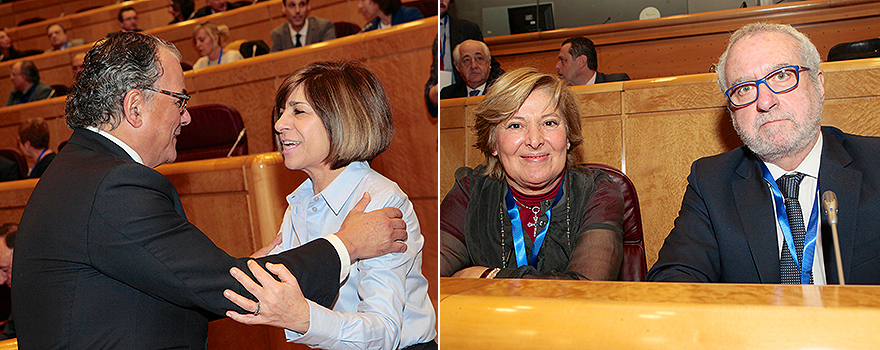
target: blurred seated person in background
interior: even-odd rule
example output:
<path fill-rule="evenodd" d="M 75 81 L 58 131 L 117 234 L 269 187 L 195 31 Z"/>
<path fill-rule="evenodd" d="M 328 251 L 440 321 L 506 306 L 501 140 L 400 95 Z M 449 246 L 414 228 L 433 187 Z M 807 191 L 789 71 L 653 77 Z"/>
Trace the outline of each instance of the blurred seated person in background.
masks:
<path fill-rule="evenodd" d="M 606 82 L 630 80 L 630 77 L 625 73 L 604 74 L 597 71 L 597 55 L 595 47 L 593 43 L 590 39 L 583 37 L 573 37 L 565 40 L 559 52 L 556 68 L 556 73 L 572 86 L 583 85 L 588 85 Z"/>
<path fill-rule="evenodd" d="M 193 18 L 195 5 L 193 0 L 167 0 L 167 9 L 168 13 L 172 15 L 173 19 L 169 24 L 173 24 L 191 19 Z"/>
<path fill-rule="evenodd" d="M 487 88 L 493 84 L 495 80 L 505 72 L 500 67 L 496 69 L 491 68 L 491 55 L 487 46 L 484 42 L 475 40 L 467 40 L 456 46 L 452 53 L 456 68 L 461 74 L 462 80 L 454 84 L 445 87 L 441 90 L 440 99 L 454 98 L 484 95 Z"/>
<path fill-rule="evenodd" d="M 0 182 L 19 180 L 20 179 L 19 170 L 18 164 L 13 160 L 8 159 L 0 155 Z"/>
<path fill-rule="evenodd" d="M 358 5 L 359 8 L 367 18 L 374 18 L 363 26 L 362 32 L 378 29 L 388 28 L 394 25 L 415 21 L 423 18 L 422 14 L 418 9 L 401 6 L 401 0 L 359 0 Z"/>
<path fill-rule="evenodd" d="M 201 56 L 193 66 L 193 69 L 200 69 L 225 63 L 234 62 L 243 59 L 243 57 L 238 50 L 225 50 L 223 46 L 229 35 L 229 28 L 225 25 L 218 26 L 209 22 L 205 22 L 194 27 L 193 36 L 193 42 Z"/>
<path fill-rule="evenodd" d="M 474 169 L 463 167 L 455 171 L 456 183 L 443 200 L 440 209 L 440 276 L 483 278 L 539 278 L 612 280 L 617 277 L 622 260 L 623 238 L 622 224 L 624 207 L 620 187 L 604 172 L 580 167 L 581 117 L 577 97 L 565 83 L 555 76 L 538 72 L 533 68 L 519 68 L 500 77 L 475 110 L 476 147 L 486 156 L 487 163 Z"/>
<path fill-rule="evenodd" d="M 47 27 L 47 34 L 52 48 L 45 51 L 46 53 L 58 50 L 64 50 L 71 47 L 83 45 L 84 43 L 84 39 L 77 39 L 69 40 L 66 30 L 61 24 L 53 24 Z"/>
<path fill-rule="evenodd" d="M 29 118 L 18 127 L 19 147 L 23 155 L 33 161 L 34 165 L 28 172 L 28 178 L 39 178 L 48 167 L 56 155 L 49 147 L 50 135 L 47 123 L 41 118 Z"/>
<path fill-rule="evenodd" d="M 880 148 L 880 138 L 849 134 L 830 126 L 820 126 L 825 97 L 824 76 L 819 52 L 808 37 L 789 25 L 753 22 L 732 33 L 726 51 L 720 56 L 716 71 L 718 84 L 727 101 L 734 128 L 745 145 L 724 153 L 693 161 L 678 216 L 658 255 L 658 259 L 646 276 L 647 281 L 793 284 L 834 284 L 840 282 L 827 215 L 821 215 L 819 195 L 831 190 L 836 192 L 839 203 L 839 241 L 845 284 L 880 284 L 880 164 L 876 161 Z"/>
<path fill-rule="evenodd" d="M 138 24 L 138 16 L 137 12 L 134 8 L 129 6 L 125 6 L 119 10 L 117 17 L 121 30 L 128 31 L 140 31 Z"/>
<path fill-rule="evenodd" d="M 46 99 L 52 96 L 54 91 L 51 87 L 41 82 L 39 72 L 33 62 L 29 60 L 22 60 L 14 63 L 10 70 L 10 80 L 12 84 L 12 90 L 6 106 L 19 104 Z"/>
<path fill-rule="evenodd" d="M 0 30 L 0 61 L 6 61 L 22 57 L 25 57 L 25 53 L 14 48 L 11 38 L 6 30 Z"/>
<path fill-rule="evenodd" d="M 71 60 L 72 67 L 74 78 L 74 82 L 75 82 L 79 73 L 83 70 L 83 66 L 86 53 L 85 52 L 81 52 L 74 55 Z"/>
<path fill-rule="evenodd" d="M 238 8 L 243 6 L 236 3 L 230 3 L 226 0 L 206 0 L 206 5 L 194 13 L 193 18 L 197 18 Z"/>
<path fill-rule="evenodd" d="M 319 42 L 331 40 L 336 38 L 334 24 L 328 20 L 316 17 L 308 17 L 310 9 L 309 0 L 282 0 L 282 11 L 288 21 L 271 31 L 272 43 L 271 52 L 275 52 L 303 46 Z"/>
<path fill-rule="evenodd" d="M 15 238 L 18 227 L 17 223 L 7 223 L 0 226 L 0 283 L 11 289 L 13 255 Z M 0 340 L 12 339 L 16 337 L 14 322 L 11 310 L 3 327 L 3 331 L 0 334 Z"/>
<path fill-rule="evenodd" d="M 272 253 L 278 253 L 336 232 L 349 212 L 367 192 L 372 200 L 367 208 L 395 207 L 402 211 L 408 235 L 406 252 L 360 261 L 340 288 L 340 294 L 330 311 L 310 301 L 310 327 L 306 330 L 286 330 L 288 340 L 323 349 L 351 348 L 356 349 L 400 349 L 426 343 L 434 345 L 436 316 L 428 295 L 428 282 L 422 274 L 422 252 L 425 242 L 412 204 L 396 183 L 371 169 L 369 162 L 384 151 L 391 143 L 393 132 L 391 107 L 384 89 L 372 73 L 357 62 L 316 62 L 296 71 L 284 81 L 276 94 L 275 110 L 282 113 L 274 125 L 282 146 L 281 152 L 287 169 L 304 171 L 310 177 L 286 198 L 289 204 L 279 233 L 283 241 Z"/>

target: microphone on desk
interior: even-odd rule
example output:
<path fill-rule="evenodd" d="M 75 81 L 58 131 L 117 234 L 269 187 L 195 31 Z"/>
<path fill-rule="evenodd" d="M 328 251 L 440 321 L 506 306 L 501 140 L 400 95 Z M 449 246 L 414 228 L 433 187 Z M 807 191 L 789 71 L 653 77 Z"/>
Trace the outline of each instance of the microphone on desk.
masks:
<path fill-rule="evenodd" d="M 829 190 L 824 192 L 822 196 L 823 208 L 827 215 L 829 225 L 831 226 L 835 257 L 836 259 L 837 271 L 840 285 L 845 285 L 845 279 L 844 281 L 841 255 L 840 251 L 838 234 L 837 230 L 838 216 L 838 202 L 835 193 Z"/>
<path fill-rule="evenodd" d="M 238 145 L 245 134 L 246 130 L 246 128 L 243 128 L 239 134 L 231 149 L 229 151 L 227 155 L 227 157 L 230 157 Z"/>

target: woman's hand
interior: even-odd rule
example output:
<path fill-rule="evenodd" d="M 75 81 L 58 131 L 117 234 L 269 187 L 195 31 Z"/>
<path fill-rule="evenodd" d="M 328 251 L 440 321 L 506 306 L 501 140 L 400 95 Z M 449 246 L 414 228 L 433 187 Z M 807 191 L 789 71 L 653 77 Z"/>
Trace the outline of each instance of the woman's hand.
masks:
<path fill-rule="evenodd" d="M 254 252 L 250 257 L 255 259 L 264 257 L 268 255 L 274 248 L 282 243 L 282 236 L 280 231 L 274 239 L 270 241 L 267 245 Z"/>
<path fill-rule="evenodd" d="M 269 325 L 289 329 L 302 334 L 307 332 L 310 324 L 309 317 L 309 304 L 303 295 L 296 279 L 284 265 L 267 263 L 266 270 L 279 277 L 280 283 L 276 280 L 254 260 L 247 261 L 249 270 L 253 273 L 260 285 L 255 282 L 244 272 L 234 267 L 230 270 L 230 274 L 258 299 L 257 303 L 228 289 L 224 291 L 224 296 L 243 309 L 253 312 L 252 314 L 240 314 L 234 311 L 227 311 L 225 315 L 238 322 L 250 325 Z"/>
<path fill-rule="evenodd" d="M 465 268 L 454 273 L 452 277 L 463 278 L 480 278 L 481 276 L 488 268 L 483 266 L 473 266 L 471 267 Z"/>

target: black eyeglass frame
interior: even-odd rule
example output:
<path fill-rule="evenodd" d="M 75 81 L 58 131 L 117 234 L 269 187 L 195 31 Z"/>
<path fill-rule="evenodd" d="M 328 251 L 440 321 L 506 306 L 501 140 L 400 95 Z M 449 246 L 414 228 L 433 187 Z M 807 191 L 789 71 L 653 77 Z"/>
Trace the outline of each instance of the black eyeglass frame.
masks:
<path fill-rule="evenodd" d="M 155 87 L 144 87 L 144 89 L 164 94 L 179 99 L 176 103 L 178 106 L 180 114 L 182 114 L 185 112 L 188 101 L 191 97 L 190 95 L 182 93 L 178 93 L 166 90 L 154 88 Z"/>
<path fill-rule="evenodd" d="M 796 65 L 790 65 L 778 68 L 769 73 L 761 79 L 741 82 L 731 87 L 724 92 L 729 102 L 736 107 L 744 107 L 756 102 L 759 96 L 759 91 L 758 89 L 759 85 L 763 83 L 769 90 L 775 94 L 785 93 L 795 89 L 799 84 L 800 71 L 807 71 L 812 70 L 808 67 Z M 795 75 L 796 81 L 794 85 L 788 88 L 778 91 L 775 90 L 767 81 L 766 79 L 786 69 L 794 69 L 796 73 Z M 741 86 L 747 84 L 754 84 L 756 89 L 755 99 L 749 102 L 741 104 L 735 103 L 730 96 L 733 91 Z"/>

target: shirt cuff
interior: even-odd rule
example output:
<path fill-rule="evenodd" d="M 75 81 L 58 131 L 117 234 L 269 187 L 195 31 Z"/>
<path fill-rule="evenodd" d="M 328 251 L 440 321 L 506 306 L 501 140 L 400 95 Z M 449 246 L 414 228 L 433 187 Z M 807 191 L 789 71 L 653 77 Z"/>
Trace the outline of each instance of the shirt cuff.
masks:
<path fill-rule="evenodd" d="M 340 259 L 341 266 L 340 273 L 340 284 L 346 279 L 349 274 L 350 270 L 351 260 L 349 255 L 347 249 L 342 241 L 334 234 L 330 234 L 330 235 L 323 237 L 331 243 L 336 250 Z"/>
<path fill-rule="evenodd" d="M 299 333 L 285 328 L 285 334 L 289 342 L 295 342 L 313 347 L 328 347 L 331 343 L 339 340 L 339 331 L 342 327 L 342 319 L 337 312 L 330 310 L 307 299 L 309 307 L 309 330 L 304 334 Z"/>

